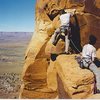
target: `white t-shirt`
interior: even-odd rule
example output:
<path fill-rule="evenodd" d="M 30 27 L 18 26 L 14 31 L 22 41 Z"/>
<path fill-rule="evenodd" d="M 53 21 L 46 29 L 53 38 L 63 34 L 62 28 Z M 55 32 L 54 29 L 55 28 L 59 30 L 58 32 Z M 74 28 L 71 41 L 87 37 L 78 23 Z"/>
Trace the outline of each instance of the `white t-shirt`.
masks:
<path fill-rule="evenodd" d="M 70 26 L 69 25 L 71 13 L 65 13 L 67 14 L 63 14 L 60 16 L 61 26 L 64 25 Z"/>
<path fill-rule="evenodd" d="M 94 61 L 94 59 L 96 56 L 96 49 L 93 45 L 89 44 L 86 44 L 83 48 L 82 53 L 82 57 L 88 58 L 92 58 L 92 61 Z"/>

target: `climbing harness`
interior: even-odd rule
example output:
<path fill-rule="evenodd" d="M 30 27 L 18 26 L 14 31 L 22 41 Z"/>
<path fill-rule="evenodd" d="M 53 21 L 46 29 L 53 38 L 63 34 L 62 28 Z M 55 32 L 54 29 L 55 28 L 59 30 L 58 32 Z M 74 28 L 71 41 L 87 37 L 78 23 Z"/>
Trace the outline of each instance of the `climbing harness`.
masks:
<path fill-rule="evenodd" d="M 90 61 L 84 58 L 79 57 L 75 57 L 75 58 L 79 64 L 81 68 L 89 68 L 89 67 L 91 63 Z M 76 46 L 72 40 L 71 38 L 70 40 L 72 44 L 79 53 L 81 53 L 81 52 Z"/>

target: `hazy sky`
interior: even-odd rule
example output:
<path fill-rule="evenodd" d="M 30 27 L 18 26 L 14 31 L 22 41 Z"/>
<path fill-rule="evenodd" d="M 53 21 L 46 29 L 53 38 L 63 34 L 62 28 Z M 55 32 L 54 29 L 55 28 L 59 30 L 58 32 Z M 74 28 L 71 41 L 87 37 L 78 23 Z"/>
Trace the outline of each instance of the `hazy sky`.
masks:
<path fill-rule="evenodd" d="M 0 31 L 5 31 L 10 32 L 15 31 L 19 32 L 20 31 L 29 32 L 33 32 L 34 28 L 34 20 L 35 8 L 35 4 L 36 0 L 0 0 Z"/>

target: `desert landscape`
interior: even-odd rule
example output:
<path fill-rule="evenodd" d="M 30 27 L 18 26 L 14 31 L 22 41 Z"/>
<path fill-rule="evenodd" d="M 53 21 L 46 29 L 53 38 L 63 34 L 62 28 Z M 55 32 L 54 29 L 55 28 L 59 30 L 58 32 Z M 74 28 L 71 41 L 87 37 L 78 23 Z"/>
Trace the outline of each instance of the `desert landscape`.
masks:
<path fill-rule="evenodd" d="M 36 0 L 35 13 L 35 21 L 34 34 L 25 32 L 1 32 L 0 35 L 0 69 L 1 67 L 0 74 L 0 98 L 6 98 L 35 99 L 88 99 L 86 98 L 95 99 L 100 99 L 100 91 L 97 91 L 97 85 L 96 78 L 93 72 L 87 68 L 81 68 L 79 64 L 77 62 L 75 58 L 81 53 L 81 49 L 88 41 L 90 34 L 94 35 L 97 39 L 97 41 L 95 47 L 97 50 L 96 54 L 98 59 L 100 59 L 100 38 L 99 40 L 100 34 L 99 35 L 100 29 L 100 16 L 100 4 L 99 0 Z M 60 26 L 59 13 L 60 10 L 67 10 L 71 11 L 74 9 L 76 10 L 71 22 L 71 35 L 72 35 L 70 40 L 71 42 L 72 39 L 73 43 L 70 42 L 70 46 L 71 53 L 67 54 L 63 54 L 65 47 L 65 42 L 61 38 L 58 42 L 56 46 L 51 43 L 53 33 L 54 33 L 55 29 L 59 27 Z M 100 74 L 100 66 L 94 68 L 99 71 L 95 72 L 96 76 Z"/>
<path fill-rule="evenodd" d="M 24 62 L 24 56 L 27 46 L 28 45 L 32 35 L 32 32 L 0 32 L 0 98 L 18 98 L 20 86 L 21 83 L 20 78 Z"/>

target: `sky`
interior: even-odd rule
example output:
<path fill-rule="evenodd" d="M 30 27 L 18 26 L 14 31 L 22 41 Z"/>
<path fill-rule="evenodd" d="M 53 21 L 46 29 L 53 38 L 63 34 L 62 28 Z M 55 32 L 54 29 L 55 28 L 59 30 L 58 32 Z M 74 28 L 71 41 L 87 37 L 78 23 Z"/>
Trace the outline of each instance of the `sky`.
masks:
<path fill-rule="evenodd" d="M 36 0 L 0 0 L 0 31 L 7 32 L 33 32 L 34 30 L 34 25 L 35 21 L 34 23 L 35 15 L 35 4 Z"/>

